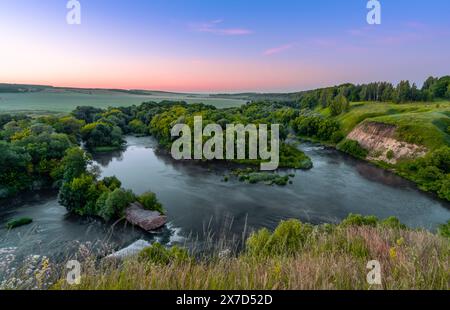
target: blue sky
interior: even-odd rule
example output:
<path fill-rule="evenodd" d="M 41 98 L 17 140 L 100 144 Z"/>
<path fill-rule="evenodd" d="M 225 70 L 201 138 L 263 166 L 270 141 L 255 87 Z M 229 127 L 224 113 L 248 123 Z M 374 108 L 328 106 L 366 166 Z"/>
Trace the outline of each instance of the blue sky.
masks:
<path fill-rule="evenodd" d="M 347 82 L 357 83 L 381 80 L 396 82 L 402 79 L 409 79 L 420 84 L 428 75 L 445 75 L 450 73 L 450 1 L 444 0 L 414 1 L 409 0 L 380 0 L 382 7 L 382 25 L 368 25 L 366 21 L 366 0 L 333 1 L 329 0 L 301 1 L 235 0 L 170 0 L 132 1 L 81 0 L 82 25 L 67 25 L 65 21 L 67 12 L 65 0 L 0 0 L 0 47 L 2 54 L 0 61 L 0 82 L 51 84 L 61 86 L 137 88 L 207 92 L 270 91 L 291 91 Z"/>

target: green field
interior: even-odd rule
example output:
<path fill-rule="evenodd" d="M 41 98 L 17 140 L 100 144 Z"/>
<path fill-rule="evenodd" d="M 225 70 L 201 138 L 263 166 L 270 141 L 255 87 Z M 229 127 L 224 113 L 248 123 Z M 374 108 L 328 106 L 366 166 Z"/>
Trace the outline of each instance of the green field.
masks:
<path fill-rule="evenodd" d="M 208 95 L 199 95 L 160 93 L 140 95 L 117 91 L 98 90 L 84 91 L 69 90 L 57 91 L 45 91 L 36 92 L 12 93 L 0 93 L 0 112 L 29 112 L 34 113 L 57 112 L 70 112 L 78 106 L 92 106 L 102 108 L 121 106 L 137 105 L 147 101 L 154 101 L 159 102 L 165 100 L 170 100 L 174 101 L 181 100 L 190 103 L 201 103 L 213 105 L 219 108 L 223 108 L 239 106 L 246 103 L 246 100 L 211 97 Z"/>

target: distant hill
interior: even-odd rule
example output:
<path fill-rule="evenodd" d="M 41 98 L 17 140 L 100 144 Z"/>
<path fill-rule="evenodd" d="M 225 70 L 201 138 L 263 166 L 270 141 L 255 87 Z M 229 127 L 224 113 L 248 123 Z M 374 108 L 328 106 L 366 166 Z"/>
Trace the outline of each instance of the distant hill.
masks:
<path fill-rule="evenodd" d="M 17 84 L 12 84 L 0 83 L 0 93 L 11 93 L 32 92 L 36 92 L 41 91 L 45 89 L 53 88 L 52 86 L 42 85 L 37 85 Z"/>

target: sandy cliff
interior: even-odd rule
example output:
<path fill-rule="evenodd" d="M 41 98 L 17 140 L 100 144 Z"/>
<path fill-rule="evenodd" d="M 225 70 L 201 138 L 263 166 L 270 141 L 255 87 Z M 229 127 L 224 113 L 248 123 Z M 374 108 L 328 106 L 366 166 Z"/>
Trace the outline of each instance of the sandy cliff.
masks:
<path fill-rule="evenodd" d="M 364 122 L 351 131 L 347 138 L 348 139 L 358 141 L 361 146 L 369 151 L 369 155 L 368 159 L 376 160 L 380 160 L 394 164 L 401 158 L 417 158 L 425 155 L 427 151 L 425 147 L 397 140 L 395 133 L 396 131 L 396 126 L 377 122 Z"/>

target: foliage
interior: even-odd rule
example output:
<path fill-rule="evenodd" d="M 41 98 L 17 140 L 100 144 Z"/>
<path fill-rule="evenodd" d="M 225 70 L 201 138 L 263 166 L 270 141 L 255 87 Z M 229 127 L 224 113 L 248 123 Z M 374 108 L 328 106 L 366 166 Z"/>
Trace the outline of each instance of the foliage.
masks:
<path fill-rule="evenodd" d="M 450 244 L 447 239 L 421 230 L 392 229 L 381 226 L 354 226 L 342 227 L 338 225 L 321 225 L 312 228 L 313 232 L 306 235 L 306 240 L 300 247 L 294 238 L 293 252 L 279 252 L 269 253 L 266 241 L 272 237 L 272 233 L 266 229 L 264 233 L 258 232 L 259 238 L 252 237 L 251 247 L 256 249 L 253 254 L 247 250 L 243 253 L 218 259 L 202 257 L 196 259 L 180 260 L 174 259 L 168 263 L 165 255 L 160 255 L 160 248 L 150 255 L 151 259 L 134 257 L 119 265 L 106 263 L 90 264 L 83 270 L 83 282 L 77 286 L 68 285 L 64 274 L 53 289 L 101 290 L 116 290 L 120 289 L 149 290 L 185 289 L 196 290 L 224 290 L 323 289 L 347 290 L 352 289 L 370 290 L 375 288 L 391 290 L 414 289 L 430 289 L 449 290 L 449 262 Z M 374 286 L 367 282 L 367 261 L 377 258 L 383 268 L 382 285 Z M 285 234 L 282 239 L 291 240 L 288 236 L 296 234 Z M 212 253 L 213 258 L 219 256 L 218 253 Z"/>
<path fill-rule="evenodd" d="M 440 235 L 444 237 L 450 238 L 450 221 L 449 221 L 445 224 L 441 225 L 438 229 L 439 236 Z"/>
<path fill-rule="evenodd" d="M 184 249 L 177 246 L 174 246 L 170 248 L 167 248 L 156 242 L 151 245 L 151 246 L 144 249 L 139 253 L 139 260 L 142 261 L 147 262 L 158 265 L 166 265 L 176 263 L 185 263 L 191 260 L 190 256 L 187 250 Z"/>
<path fill-rule="evenodd" d="M 102 109 L 90 106 L 79 106 L 74 110 L 72 111 L 72 115 L 79 120 L 83 120 L 86 123 L 92 123 L 98 119 L 100 114 L 104 112 L 104 110 Z"/>
<path fill-rule="evenodd" d="M 145 193 L 138 197 L 138 200 L 143 207 L 147 210 L 153 211 L 157 211 L 162 214 L 164 214 L 164 210 L 161 203 L 158 200 L 155 193 L 151 192 L 145 192 Z"/>
<path fill-rule="evenodd" d="M 237 177 L 239 181 L 244 182 L 251 184 L 263 183 L 269 185 L 275 185 L 284 186 L 288 184 L 289 182 L 290 175 L 281 175 L 277 173 L 273 172 L 261 172 L 255 171 L 250 168 L 245 169 L 237 169 L 232 172 L 233 175 Z"/>
<path fill-rule="evenodd" d="M 148 129 L 142 121 L 138 119 L 132 119 L 134 120 L 130 121 L 129 125 L 131 132 L 136 134 L 143 135 L 147 133 L 148 131 Z"/>
<path fill-rule="evenodd" d="M 123 217 L 124 210 L 133 202 L 136 201 L 136 197 L 132 191 L 119 188 L 117 188 L 108 193 L 106 197 L 102 197 L 101 201 L 104 201 L 103 205 L 97 205 L 98 211 L 98 215 L 107 221 L 114 218 L 118 218 Z"/>
<path fill-rule="evenodd" d="M 259 257 L 262 256 L 287 255 L 292 255 L 300 250 L 310 237 L 313 231 L 313 227 L 308 224 L 304 224 L 296 220 L 290 220 L 288 221 L 282 221 L 272 234 L 267 229 L 263 229 L 251 235 L 248 239 L 246 245 L 246 250 L 250 255 Z"/>
<path fill-rule="evenodd" d="M 95 122 L 85 125 L 81 130 L 81 135 L 84 142 L 86 143 L 87 147 L 92 148 L 110 146 L 119 147 L 123 144 L 122 131 L 119 127 L 105 122 Z"/>
<path fill-rule="evenodd" d="M 26 189 L 30 186 L 32 180 L 30 171 L 28 170 L 31 168 L 29 164 L 31 157 L 23 148 L 3 141 L 0 141 L 0 198 L 5 198 L 16 194 L 20 191 Z"/>
<path fill-rule="evenodd" d="M 350 214 L 347 218 L 342 221 L 341 226 L 345 227 L 348 226 L 375 226 L 378 224 L 378 220 L 376 217 L 372 216 L 365 216 L 367 217 L 357 214 Z M 390 223 L 394 219 L 390 219 L 385 223 Z"/>
<path fill-rule="evenodd" d="M 341 114 L 344 112 L 348 111 L 350 106 L 348 100 L 344 95 L 340 94 L 341 95 L 336 96 L 331 102 L 329 106 L 331 113 L 332 116 L 336 116 Z"/>
<path fill-rule="evenodd" d="M 337 145 L 337 149 L 341 151 L 349 154 L 358 158 L 359 158 L 363 159 L 367 157 L 368 153 L 368 151 L 361 147 L 358 141 L 346 139 Z"/>
<path fill-rule="evenodd" d="M 6 116 L 1 118 L 5 121 L 13 119 L 4 125 L 0 135 L 5 140 L 0 142 L 0 159 L 2 162 L 2 167 L 0 167 L 0 198 L 4 198 L 13 196 L 24 190 L 32 190 L 44 188 L 53 187 L 59 180 L 62 175 L 56 172 L 60 167 L 61 161 L 67 150 L 73 146 L 73 142 L 68 135 L 61 133 L 56 133 L 53 127 L 38 120 L 22 117 L 12 117 Z"/>
<path fill-rule="evenodd" d="M 94 176 L 90 174 L 82 174 L 82 175 L 71 180 L 63 183 L 59 193 L 59 203 L 64 206 L 65 206 L 68 211 L 80 215 L 94 215 L 96 208 L 96 202 L 102 193 L 102 189 L 98 187 Z"/>
<path fill-rule="evenodd" d="M 394 152 L 392 150 L 388 150 L 386 154 L 386 158 L 390 160 L 394 158 L 395 156 Z"/>
<path fill-rule="evenodd" d="M 450 200 L 450 147 L 445 146 L 429 153 L 424 157 L 416 160 L 404 162 L 398 166 L 399 173 L 403 176 L 417 183 L 422 190 L 437 192 L 438 196 L 443 199 Z"/>
<path fill-rule="evenodd" d="M 55 179 L 60 179 L 65 181 L 69 181 L 82 175 L 86 170 L 88 166 L 92 161 L 91 157 L 84 151 L 78 147 L 74 147 L 67 150 L 65 155 L 62 160 L 60 166 L 52 172 Z"/>
<path fill-rule="evenodd" d="M 83 216 L 97 216 L 102 218 L 107 221 L 113 219 L 122 217 L 125 209 L 133 202 L 137 199 L 135 194 L 129 190 L 121 189 L 121 182 L 115 177 L 106 177 L 100 181 L 96 179 L 96 176 L 86 171 L 85 171 L 77 177 L 77 173 L 70 173 L 74 178 L 69 180 L 65 178 L 59 193 L 59 203 L 64 206 L 70 212 Z M 80 164 L 79 168 L 83 167 Z"/>
<path fill-rule="evenodd" d="M 406 225 L 402 224 L 398 218 L 394 217 L 388 217 L 380 222 L 380 225 L 387 228 L 396 229 L 407 229 Z"/>
<path fill-rule="evenodd" d="M 33 220 L 30 218 L 19 218 L 21 219 L 17 219 L 9 221 L 6 225 L 7 230 L 8 229 L 12 229 L 32 223 Z"/>
<path fill-rule="evenodd" d="M 330 118 L 326 118 L 320 115 L 316 115 L 306 114 L 307 115 L 302 115 L 297 118 L 291 123 L 293 127 L 299 135 L 304 136 L 310 137 L 324 141 L 339 142 L 340 139 L 338 135 L 340 127 L 338 122 Z"/>

